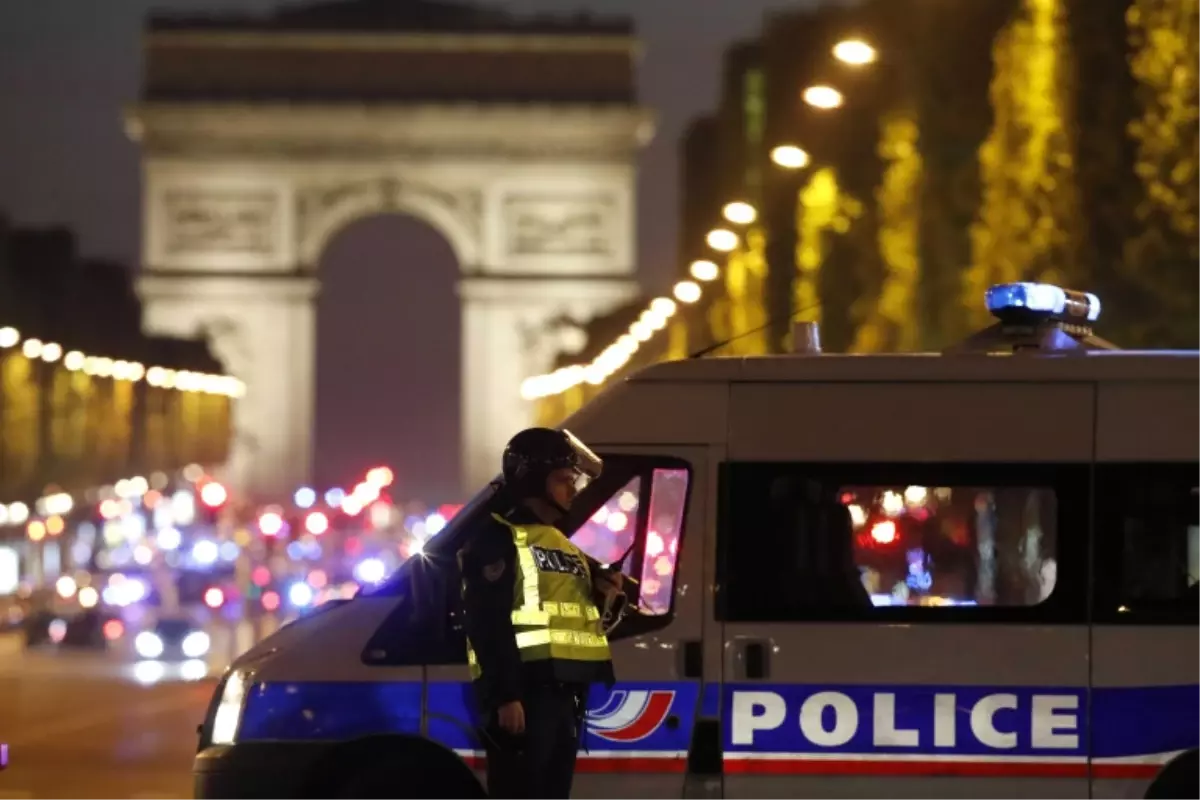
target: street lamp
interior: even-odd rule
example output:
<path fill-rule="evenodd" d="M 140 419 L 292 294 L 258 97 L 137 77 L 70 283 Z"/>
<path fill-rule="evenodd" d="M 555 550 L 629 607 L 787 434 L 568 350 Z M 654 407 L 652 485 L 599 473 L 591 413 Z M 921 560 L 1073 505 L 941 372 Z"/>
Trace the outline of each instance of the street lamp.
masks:
<path fill-rule="evenodd" d="M 706 237 L 706 243 L 713 249 L 722 252 L 730 252 L 737 248 L 738 242 L 738 237 L 736 233 L 727 229 L 721 228 L 717 228 L 710 231 Z"/>
<path fill-rule="evenodd" d="M 863 66 L 873 63 L 877 57 L 877 50 L 866 42 L 860 39 L 847 39 L 837 43 L 832 50 L 833 57 L 842 63 L 852 66 Z"/>
<path fill-rule="evenodd" d="M 838 108 L 844 104 L 844 96 L 839 90 L 827 85 L 816 85 L 806 89 L 803 94 L 803 98 L 806 103 L 816 108 L 826 110 Z"/>
<path fill-rule="evenodd" d="M 725 205 L 723 209 L 723 215 L 726 220 L 734 224 L 747 225 L 753 223 L 757 217 L 757 211 L 753 206 L 745 202 L 735 201 Z"/>
<path fill-rule="evenodd" d="M 802 169 L 810 163 L 810 158 L 807 152 L 799 147 L 792 145 L 783 145 L 773 148 L 770 155 L 772 162 L 785 169 Z"/>
<path fill-rule="evenodd" d="M 676 299 L 681 302 L 687 304 L 694 303 L 700 299 L 702 292 L 701 288 L 694 282 L 685 280 L 677 283 L 674 288 L 673 292 Z"/>
<path fill-rule="evenodd" d="M 674 314 L 676 310 L 676 304 L 668 298 L 662 297 L 658 297 L 650 303 L 649 310 L 654 314 L 666 318 L 668 318 Z"/>
<path fill-rule="evenodd" d="M 719 274 L 719 269 L 717 264 L 712 261 L 703 259 L 692 262 L 689 270 L 692 277 L 699 281 L 707 282 L 715 280 Z"/>

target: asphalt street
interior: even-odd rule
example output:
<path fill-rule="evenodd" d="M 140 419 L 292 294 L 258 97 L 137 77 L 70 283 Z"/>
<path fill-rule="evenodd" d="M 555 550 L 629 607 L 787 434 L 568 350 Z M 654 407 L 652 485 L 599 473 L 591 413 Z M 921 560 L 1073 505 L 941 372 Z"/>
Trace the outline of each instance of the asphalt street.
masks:
<path fill-rule="evenodd" d="M 195 732 L 217 681 L 193 664 L 190 669 L 177 665 L 139 666 L 120 654 L 27 652 L 17 636 L 0 635 L 0 741 L 9 744 L 9 767 L 0 771 L 0 798 L 184 798 L 192 796 L 190 770 L 196 744 Z"/>

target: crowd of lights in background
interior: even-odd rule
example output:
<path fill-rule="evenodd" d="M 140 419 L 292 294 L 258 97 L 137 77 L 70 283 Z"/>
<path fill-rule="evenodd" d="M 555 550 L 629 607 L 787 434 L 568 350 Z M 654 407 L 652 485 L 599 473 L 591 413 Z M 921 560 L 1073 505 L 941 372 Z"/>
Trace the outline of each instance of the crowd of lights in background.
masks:
<path fill-rule="evenodd" d="M 161 603 L 163 593 L 181 585 L 183 572 L 201 580 L 194 605 L 205 608 L 213 620 L 235 621 L 255 613 L 301 614 L 328 601 L 353 597 L 362 587 L 376 584 L 411 557 L 420 555 L 428 539 L 440 532 L 461 507 L 448 505 L 431 510 L 418 503 L 396 504 L 389 495 L 396 476 L 389 467 L 376 467 L 348 489 L 297 487 L 287 504 L 240 510 L 227 488 L 195 464 L 174 478 L 161 473 L 124 479 L 79 499 L 58 491 L 45 495 L 22 515 L 5 505 L 5 526 L 24 528 L 24 543 L 42 555 L 42 581 L 57 599 L 83 609 L 106 609 L 119 615 L 103 622 L 104 637 L 112 641 L 133 635 L 133 646 L 143 658 L 154 659 L 162 643 L 144 630 L 150 607 Z M 656 469 L 649 478 L 637 477 L 597 510 L 573 539 L 580 547 L 604 564 L 618 564 L 627 572 L 638 569 L 639 601 L 643 613 L 662 614 L 669 610 L 688 480 L 686 470 Z M 19 563 L 14 553 L 0 550 L 0 585 L 29 594 L 37 587 L 14 574 Z M 49 639 L 60 642 L 66 634 L 66 621 L 54 619 Z M 624 560 L 638 541 L 643 545 L 637 563 Z M 183 655 L 199 652 L 200 637 L 192 637 Z M 69 566 L 64 567 L 60 544 L 69 551 Z"/>
<path fill-rule="evenodd" d="M 209 577 L 198 601 L 219 618 L 238 620 L 252 606 L 266 612 L 299 613 L 328 601 L 353 597 L 362 585 L 377 583 L 412 555 L 421 553 L 426 539 L 440 531 L 460 507 L 447 504 L 431 511 L 420 503 L 395 504 L 388 494 L 395 475 L 386 465 L 374 468 L 349 489 L 300 487 L 292 494 L 290 506 L 274 505 L 249 511 L 239 506 L 224 485 L 193 464 L 174 478 L 163 473 L 127 478 L 78 498 L 54 490 L 34 503 L 0 504 L 0 529 L 23 527 L 25 544 L 40 556 L 39 575 L 22 577 L 20 551 L 14 546 L 0 544 L 0 595 L 16 593 L 29 598 L 39 589 L 51 591 L 55 601 L 68 601 L 79 610 L 104 609 L 124 614 L 123 619 L 110 619 L 103 625 L 104 637 L 115 641 L 138 623 L 146 607 L 161 602 L 165 583 L 182 584 L 182 573 Z M 58 618 L 51 623 L 50 640 L 58 643 L 66 633 L 66 623 Z M 142 636 L 144 655 L 153 649 Z"/>
<path fill-rule="evenodd" d="M 675 283 L 671 297 L 661 296 L 650 301 L 637 320 L 589 363 L 566 366 L 552 372 L 527 378 L 521 385 L 522 399 L 532 400 L 560 394 L 582 384 L 600 385 L 625 366 L 644 343 L 665 328 L 678 309 L 677 303 L 688 305 L 696 303 L 703 297 L 705 284 L 710 284 L 720 276 L 720 268 L 712 259 L 699 259 L 689 264 L 689 278 Z M 878 51 L 866 41 L 857 38 L 839 41 L 830 49 L 833 59 L 846 67 L 861 68 L 876 63 Z M 829 111 L 842 107 L 845 100 L 843 93 L 831 85 L 813 85 L 801 91 L 801 100 L 814 108 Z M 805 169 L 811 162 L 809 154 L 796 144 L 784 143 L 771 148 L 770 159 L 775 166 L 784 170 Z M 753 225 L 759 217 L 756 207 L 742 200 L 732 200 L 721 207 L 723 220 L 733 226 Z M 706 245 L 717 254 L 726 255 L 737 249 L 742 238 L 736 230 L 718 226 L 706 233 Z"/>
<path fill-rule="evenodd" d="M 87 354 L 77 350 L 64 351 L 60 344 L 22 336 L 14 327 L 0 327 L 0 350 L 20 346 L 24 356 L 31 360 L 39 359 L 47 363 L 61 362 L 64 368 L 71 372 L 82 371 L 87 375 L 112 379 L 118 381 L 138 382 L 144 379 L 150 386 L 181 391 L 223 395 L 236 398 L 244 396 L 245 384 L 232 376 L 210 374 L 152 366 L 147 368 L 139 362 L 119 360 Z"/>

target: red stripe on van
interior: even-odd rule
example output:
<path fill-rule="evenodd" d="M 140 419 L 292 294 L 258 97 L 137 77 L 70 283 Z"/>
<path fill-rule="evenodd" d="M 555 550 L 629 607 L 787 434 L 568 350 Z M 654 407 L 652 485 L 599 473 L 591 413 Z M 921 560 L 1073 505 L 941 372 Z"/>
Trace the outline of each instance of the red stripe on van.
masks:
<path fill-rule="evenodd" d="M 1057 762 L 905 760 L 848 759 L 843 760 L 762 759 L 745 758 L 725 760 L 723 768 L 729 774 L 793 775 L 827 775 L 926 776 L 1086 778 L 1089 773 L 1089 764 L 1074 762 Z M 1095 764 L 1091 766 L 1092 778 L 1117 779 L 1153 779 L 1158 773 L 1162 765 L 1148 764 Z"/>
<path fill-rule="evenodd" d="M 1011 776 L 1032 777 L 1087 777 L 1087 763 L 970 761 L 847 759 L 843 760 L 765 759 L 746 759 L 725 760 L 725 772 L 733 774 L 759 774 L 782 775 L 792 774 L 819 775 L 937 776 L 1003 777 Z"/>

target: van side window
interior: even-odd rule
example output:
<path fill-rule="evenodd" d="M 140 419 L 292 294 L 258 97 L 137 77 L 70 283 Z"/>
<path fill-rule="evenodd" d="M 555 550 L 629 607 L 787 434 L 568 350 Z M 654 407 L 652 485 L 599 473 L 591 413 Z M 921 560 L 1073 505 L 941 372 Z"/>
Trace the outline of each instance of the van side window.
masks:
<path fill-rule="evenodd" d="M 1125 622 L 1195 623 L 1198 613 L 1198 547 L 1200 543 L 1200 465 L 1141 464 L 1137 465 L 1102 465 L 1097 468 L 1097 570 L 1095 612 L 1098 621 Z"/>
<path fill-rule="evenodd" d="M 1060 589 L 1064 508 L 1058 475 L 1044 465 L 959 465 L 731 464 L 725 470 L 719 533 L 725 564 L 721 607 L 727 620 L 855 619 L 905 618 L 1005 616 L 1011 609 L 1023 614 L 1050 603 Z M 1073 498 L 1086 498 L 1086 467 L 1074 467 Z M 1087 576 L 1081 543 L 1071 557 L 1075 579 Z M 1086 514 L 1078 514 L 1079 543 L 1086 532 Z"/>

